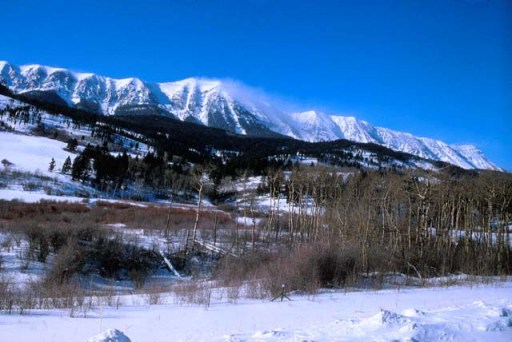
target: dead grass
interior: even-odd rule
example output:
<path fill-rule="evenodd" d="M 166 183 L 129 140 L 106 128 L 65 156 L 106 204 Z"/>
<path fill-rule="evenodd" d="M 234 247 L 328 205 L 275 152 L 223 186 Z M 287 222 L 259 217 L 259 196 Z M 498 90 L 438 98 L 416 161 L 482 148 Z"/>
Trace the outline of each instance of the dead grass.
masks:
<path fill-rule="evenodd" d="M 82 203 L 73 203 L 44 201 L 37 203 L 25 203 L 17 201 L 0 201 L 0 228 L 13 231 L 25 230 L 17 228 L 21 225 L 25 227 L 39 225 L 42 230 L 46 226 L 57 226 L 69 229 L 86 225 L 92 225 L 96 226 L 117 223 L 124 223 L 127 229 L 133 228 L 151 230 L 164 230 L 169 222 L 169 231 L 174 232 L 193 227 L 196 213 L 194 208 L 175 208 L 169 209 L 161 206 L 151 205 L 144 207 L 135 206 L 128 203 L 113 203 L 99 200 L 92 208 Z M 233 221 L 229 215 L 218 211 L 214 212 L 204 209 L 200 214 L 200 221 L 198 229 L 209 230 L 215 227 L 219 229 L 230 229 L 235 226 Z"/>
<path fill-rule="evenodd" d="M 167 286 L 160 284 L 151 284 L 140 290 L 140 291 L 143 295 L 148 305 L 156 305 L 165 304 L 165 297 L 162 295 L 169 292 L 169 286 Z"/>
<path fill-rule="evenodd" d="M 80 311 L 85 318 L 88 311 L 94 307 L 94 302 L 86 299 L 85 291 L 79 287 L 78 282 L 71 282 L 62 284 L 46 281 L 30 282 L 26 288 L 18 288 L 12 280 L 7 278 L 0 278 L 0 310 L 8 314 L 17 313 L 21 315 L 26 314 L 33 310 L 65 309 L 69 309 L 70 316 L 75 317 Z"/>
<path fill-rule="evenodd" d="M 183 282 L 176 285 L 172 287 L 172 292 L 174 293 L 176 302 L 181 305 L 186 304 L 194 304 L 204 306 L 207 308 L 209 307 L 211 303 L 213 287 L 212 287 L 211 283 L 206 282 L 194 281 L 188 282 Z"/>
<path fill-rule="evenodd" d="M 8 201 L 0 200 L 0 219 L 7 220 L 25 219 L 29 218 L 40 217 L 48 214 L 53 215 L 61 214 L 65 212 L 79 214 L 89 212 L 90 208 L 82 204 L 78 203 L 43 201 L 36 203 L 25 203 L 18 201 Z"/>

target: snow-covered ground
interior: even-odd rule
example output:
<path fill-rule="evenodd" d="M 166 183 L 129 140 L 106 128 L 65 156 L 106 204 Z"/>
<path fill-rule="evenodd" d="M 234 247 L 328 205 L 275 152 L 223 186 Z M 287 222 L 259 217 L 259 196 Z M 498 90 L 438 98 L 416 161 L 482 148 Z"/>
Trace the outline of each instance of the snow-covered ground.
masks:
<path fill-rule="evenodd" d="M 65 202 L 82 202 L 86 199 L 80 197 L 70 196 L 58 196 L 48 195 L 41 192 L 32 192 L 20 190 L 4 189 L 0 189 L 0 199 L 7 200 L 7 201 L 14 200 L 18 200 L 27 203 L 35 203 L 44 200 L 56 201 Z"/>
<path fill-rule="evenodd" d="M 109 197 L 107 193 L 102 193 L 85 184 L 72 181 L 71 176 L 62 174 L 61 170 L 65 160 L 69 156 L 72 162 L 76 155 L 65 150 L 66 143 L 48 138 L 20 133 L 0 131 L 0 161 L 6 161 L 0 165 L 0 199 L 7 200 L 17 199 L 26 202 L 36 202 L 44 200 L 79 202 L 84 200 L 84 197 Z M 49 171 L 49 167 L 52 157 L 55 161 L 55 167 L 53 171 Z M 125 191 L 126 198 L 134 192 Z"/>
<path fill-rule="evenodd" d="M 472 278 L 463 276 L 433 279 L 427 282 L 437 287 L 423 288 L 404 287 L 375 291 L 324 291 L 316 296 L 290 295 L 290 301 L 254 300 L 230 295 L 230 288 L 216 288 L 212 282 L 199 283 L 199 296 L 204 299 L 188 301 L 185 293 L 180 296 L 175 287 L 193 285 L 190 279 L 180 280 L 166 274 L 164 283 L 156 274 L 151 281 L 167 291 L 156 295 L 155 305 L 150 305 L 152 293 L 132 294 L 129 285 L 121 281 L 115 283 L 118 295 L 112 302 L 98 301 L 91 308 L 75 309 L 30 310 L 23 315 L 0 312 L 0 341 L 92 341 L 96 342 L 117 341 L 179 341 L 490 341 L 512 341 L 512 279 L 489 278 L 489 283 L 468 283 Z M 21 241 L 20 246 L 0 247 L 3 262 L 2 279 L 13 279 L 17 288 L 23 288 L 23 284 L 41 279 L 49 265 L 32 261 L 24 271 L 21 267 L 20 249 L 26 248 L 27 241 Z M 141 244 L 151 243 L 143 230 L 130 230 Z M 128 232 L 123 224 L 109 224 L 110 228 Z M 101 289 L 102 280 L 98 275 L 90 279 Z M 466 284 L 450 287 L 441 286 L 449 283 Z M 2 242 L 10 236 L 0 235 Z M 200 288 L 206 289 L 207 298 Z"/>
<path fill-rule="evenodd" d="M 103 337 L 117 335 L 108 329 L 117 329 L 134 341 L 363 341 L 512 341 L 512 280 L 507 282 L 488 285 L 409 289 L 343 293 L 339 292 L 324 293 L 313 297 L 291 296 L 291 301 L 243 300 L 234 305 L 221 300 L 212 302 L 210 306 L 176 304 L 171 295 L 163 298 L 164 304 L 148 306 L 140 295 L 123 299 L 132 303 L 119 307 L 98 307 L 83 317 L 70 318 L 68 310 L 33 311 L 24 316 L 0 314 L 0 334 L 2 341 L 83 341 L 96 336 L 95 341 L 106 341 Z"/>
<path fill-rule="evenodd" d="M 0 179 L 0 199 L 9 200 L 17 199 L 26 202 L 36 202 L 40 200 L 80 201 L 84 199 L 73 195 L 78 194 L 92 193 L 92 190 L 79 183 L 71 181 L 71 176 L 59 173 L 65 160 L 69 156 L 72 161 L 75 156 L 71 153 L 64 150 L 66 144 L 60 141 L 29 135 L 0 131 L 0 161 L 9 161 L 0 165 L 1 170 Z M 48 171 L 52 157 L 56 163 L 53 172 Z"/>
<path fill-rule="evenodd" d="M 48 171 L 49 165 L 52 158 L 56 161 L 55 171 L 59 171 L 68 155 L 72 160 L 75 156 L 63 149 L 67 146 L 63 142 L 46 138 L 6 132 L 0 132 L 0 161 L 5 159 L 14 164 L 12 167 L 19 170 L 35 172 L 39 172 L 45 175 L 50 175 L 54 176 L 58 173 Z"/>
<path fill-rule="evenodd" d="M 372 341 L 512 341 L 512 278 L 474 278 L 462 276 L 425 280 L 431 287 L 406 286 L 400 276 L 388 284 L 395 287 L 382 290 L 350 291 L 346 292 L 326 290 L 315 296 L 292 294 L 290 300 L 246 299 L 242 288 L 239 296 L 231 295 L 230 288 L 216 288 L 213 282 L 199 282 L 196 300 L 187 300 L 188 293 L 182 294 L 175 288 L 195 284 L 190 278 L 181 280 L 166 273 L 153 275 L 150 282 L 166 292 L 154 294 L 156 300 L 152 301 L 151 287 L 145 289 L 146 293 L 133 293 L 133 287 L 125 281 L 109 282 L 98 276 L 91 277 L 95 290 L 115 285 L 116 299 L 97 301 L 90 308 L 76 309 L 29 310 L 23 315 L 0 312 L 0 341 L 85 341 L 104 342 L 108 341 L 127 342 L 125 335 L 132 341 Z M 24 270 L 20 251 L 28 246 L 24 239 L 18 244 L 4 242 L 10 235 L 0 233 L 0 250 L 3 263 L 0 279 L 12 279 L 17 287 L 42 279 L 49 265 L 32 260 Z M 143 229 L 127 230 L 122 223 L 108 225 L 111 229 L 123 232 L 126 239 L 134 239 L 141 245 L 154 245 L 156 236 L 145 235 Z M 421 283 L 410 280 L 408 284 Z M 460 284 L 450 287 L 446 284 Z"/>

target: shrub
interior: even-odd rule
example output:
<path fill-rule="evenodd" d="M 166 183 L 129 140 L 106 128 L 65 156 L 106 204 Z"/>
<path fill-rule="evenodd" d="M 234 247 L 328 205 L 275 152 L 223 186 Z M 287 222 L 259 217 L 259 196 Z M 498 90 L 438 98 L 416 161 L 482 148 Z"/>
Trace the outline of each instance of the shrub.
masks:
<path fill-rule="evenodd" d="M 12 280 L 6 277 L 0 277 L 0 310 L 10 314 L 12 312 L 14 303 L 13 296 L 13 284 Z"/>
<path fill-rule="evenodd" d="M 123 242 L 120 236 L 117 236 L 112 239 L 101 237 L 93 241 L 91 245 L 87 247 L 87 255 L 86 259 L 88 263 L 93 264 L 95 269 L 98 269 L 101 276 L 110 278 L 123 279 L 126 275 L 135 282 L 136 287 L 140 288 L 152 269 L 157 268 L 160 264 L 160 258 L 156 253 L 141 247 L 131 244 Z"/>
<path fill-rule="evenodd" d="M 50 252 L 49 238 L 47 234 L 47 230 L 42 228 L 39 226 L 32 226 L 28 229 L 27 233 L 29 241 L 29 249 L 31 252 L 31 254 L 35 254 L 37 261 L 45 263 L 46 259 Z"/>
<path fill-rule="evenodd" d="M 344 287 L 352 283 L 355 279 L 360 268 L 359 254 L 355 248 L 342 246 L 330 247 L 322 243 L 313 243 L 297 247 L 290 252 L 272 253 L 255 253 L 239 258 L 226 258 L 218 267 L 215 274 L 218 280 L 226 286 L 241 286 L 245 281 L 253 284 L 258 283 L 262 286 L 251 287 L 252 292 L 257 289 L 267 296 L 274 296 L 281 292 L 283 283 L 288 291 L 299 291 L 309 293 L 316 293 L 319 288 Z M 254 293 L 255 297 L 260 295 Z"/>
<path fill-rule="evenodd" d="M 227 286 L 240 285 L 245 281 L 253 277 L 254 275 L 262 265 L 269 265 L 275 257 L 275 255 L 267 252 L 257 251 L 253 253 L 247 254 L 240 258 L 236 258 L 229 255 L 223 258 L 216 268 L 214 275 L 223 285 Z"/>
<path fill-rule="evenodd" d="M 49 242 L 52 249 L 54 253 L 56 253 L 66 244 L 69 234 L 65 229 L 61 229 L 58 227 L 50 231 L 49 236 Z"/>
<path fill-rule="evenodd" d="M 67 283 L 73 275 L 81 271 L 83 268 L 85 261 L 84 250 L 78 246 L 75 241 L 69 240 L 67 244 L 61 248 L 55 258 L 53 266 L 46 278 L 49 282 L 60 284 Z"/>

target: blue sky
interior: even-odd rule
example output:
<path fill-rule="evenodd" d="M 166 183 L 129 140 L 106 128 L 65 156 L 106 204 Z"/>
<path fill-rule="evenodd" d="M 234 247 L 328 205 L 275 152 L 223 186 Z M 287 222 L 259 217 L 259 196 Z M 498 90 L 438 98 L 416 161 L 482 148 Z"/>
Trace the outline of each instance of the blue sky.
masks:
<path fill-rule="evenodd" d="M 474 144 L 498 165 L 512 172 L 512 1 L 508 0 L 294 0 L 147 0 L 141 1 L 119 0 L 0 0 L 0 20 L 2 27 L 0 58 L 16 64 L 36 63 L 96 73 L 117 78 L 135 76 L 148 81 L 171 81 L 193 76 L 231 78 L 301 105 L 303 109 L 316 108 L 335 114 L 352 115 L 376 125 L 442 140 L 451 144 Z"/>

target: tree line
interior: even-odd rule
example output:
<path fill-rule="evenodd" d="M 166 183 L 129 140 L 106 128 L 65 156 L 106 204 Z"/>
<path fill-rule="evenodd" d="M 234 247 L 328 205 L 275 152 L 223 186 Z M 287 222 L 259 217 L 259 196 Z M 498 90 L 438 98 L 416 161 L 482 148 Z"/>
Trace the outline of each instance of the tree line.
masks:
<path fill-rule="evenodd" d="M 366 272 L 382 269 L 428 276 L 460 272 L 472 274 L 510 274 L 512 270 L 511 238 L 512 228 L 512 174 L 497 172 L 485 172 L 455 176 L 448 173 L 419 171 L 391 172 L 371 172 L 357 171 L 350 174 L 341 174 L 332 169 L 303 169 L 294 169 L 287 177 L 279 170 L 275 170 L 267 176 L 266 186 L 274 203 L 269 210 L 266 223 L 259 233 L 265 238 L 285 239 L 292 246 L 308 242 L 323 241 L 333 246 L 354 245 L 360 253 L 361 267 Z M 286 212 L 276 203 L 284 200 L 290 206 Z"/>

